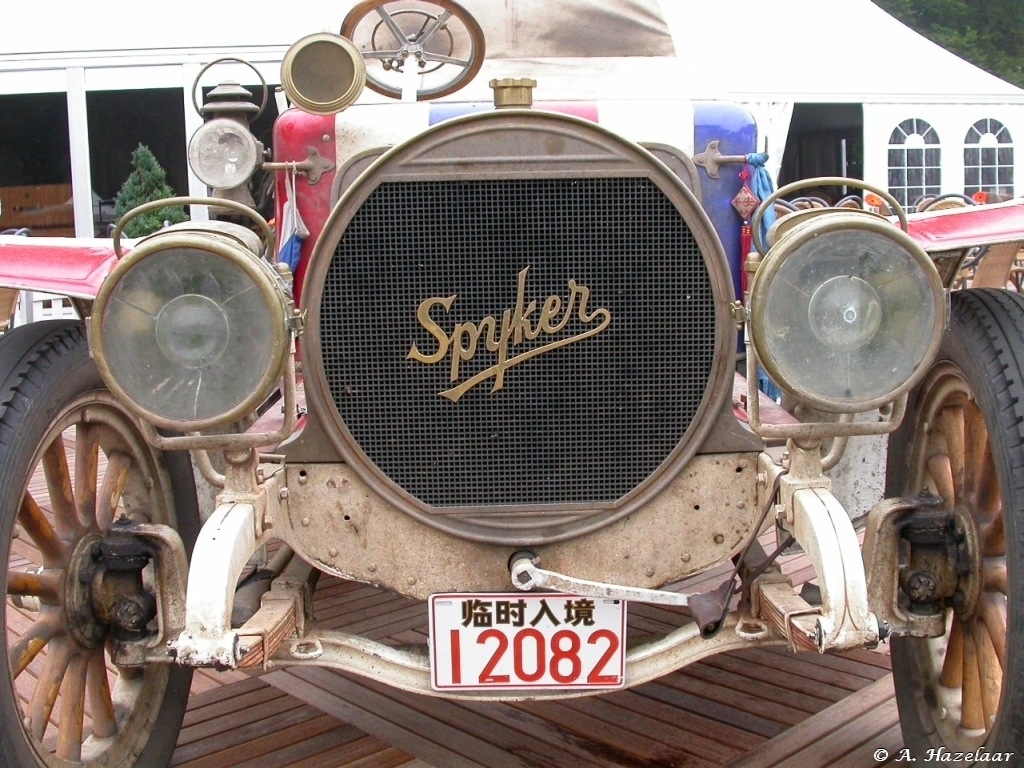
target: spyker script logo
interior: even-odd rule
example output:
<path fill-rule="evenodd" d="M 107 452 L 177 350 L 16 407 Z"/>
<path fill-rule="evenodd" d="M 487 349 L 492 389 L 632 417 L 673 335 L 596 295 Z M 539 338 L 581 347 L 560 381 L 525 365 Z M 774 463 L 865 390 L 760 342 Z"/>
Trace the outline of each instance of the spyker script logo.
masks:
<path fill-rule="evenodd" d="M 565 300 L 557 294 L 547 297 L 538 311 L 538 301 L 525 302 L 526 285 L 529 270 L 528 266 L 518 273 L 516 301 L 512 308 L 504 310 L 499 321 L 495 316 L 486 316 L 478 322 L 458 322 L 449 333 L 430 315 L 436 306 L 448 313 L 458 298 L 458 294 L 428 298 L 419 305 L 416 316 L 419 323 L 437 343 L 437 349 L 429 354 L 422 353 L 416 343 L 412 345 L 406 358 L 428 365 L 439 364 L 450 355 L 450 381 L 459 381 L 461 363 L 475 358 L 482 340 L 486 351 L 495 355 L 495 364 L 453 387 L 438 394 L 455 403 L 472 388 L 485 381 L 493 378 L 492 393 L 503 389 L 505 372 L 516 365 L 546 353 L 596 336 L 608 327 L 611 321 L 611 312 L 604 307 L 589 312 L 590 288 L 568 279 L 568 296 Z M 575 335 L 559 338 L 514 355 L 515 347 L 542 337 L 554 336 L 564 330 L 575 316 L 587 329 Z"/>

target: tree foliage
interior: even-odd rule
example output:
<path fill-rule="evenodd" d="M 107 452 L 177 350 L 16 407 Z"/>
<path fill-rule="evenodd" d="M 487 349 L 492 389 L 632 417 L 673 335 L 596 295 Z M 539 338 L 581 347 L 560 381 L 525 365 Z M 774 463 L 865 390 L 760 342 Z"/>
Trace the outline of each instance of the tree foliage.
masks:
<path fill-rule="evenodd" d="M 930 40 L 983 69 L 1019 87 L 1024 87 L 1024 10 L 1020 0 L 873 0 L 877 5 L 902 22 Z"/>
<path fill-rule="evenodd" d="M 166 173 L 147 146 L 140 144 L 132 154 L 132 170 L 115 199 L 115 215 L 119 218 L 132 209 L 141 204 L 175 197 L 175 193 L 166 180 Z M 166 222 L 175 223 L 186 221 L 188 217 L 182 206 L 169 206 L 144 213 L 134 218 L 123 230 L 126 237 L 140 237 L 161 229 Z"/>

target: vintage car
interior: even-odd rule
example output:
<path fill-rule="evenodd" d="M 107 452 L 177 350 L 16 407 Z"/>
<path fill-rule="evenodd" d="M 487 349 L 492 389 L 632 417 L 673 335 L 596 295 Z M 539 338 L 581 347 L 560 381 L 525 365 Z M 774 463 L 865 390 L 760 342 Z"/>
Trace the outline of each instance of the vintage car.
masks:
<path fill-rule="evenodd" d="M 754 201 L 738 172 L 758 149 L 752 117 L 732 103 L 533 102 L 531 87 L 550 73 L 522 61 L 516 77 L 494 78 L 494 102 L 458 101 L 452 94 L 479 75 L 485 36 L 473 15 L 452 0 L 370 2 L 356 4 L 337 34 L 318 32 L 297 42 L 284 58 L 282 84 L 293 107 L 278 118 L 271 158 L 249 130 L 236 84 L 210 93 L 188 156 L 213 196 L 177 201 L 209 207 L 214 215 L 129 241 L 122 234 L 131 212 L 105 241 L 0 237 L 0 285 L 68 295 L 85 318 L 30 322 L 0 337 L 0 550 L 7 561 L 0 757 L 2 766 L 162 766 L 171 758 L 195 668 L 252 669 L 297 665 L 334 667 L 424 695 L 491 701 L 588 695 L 638 685 L 714 653 L 771 643 L 820 654 L 890 643 L 902 729 L 914 756 L 937 747 L 1019 754 L 1024 748 L 1024 670 L 1016 650 L 1024 638 L 1024 612 L 1012 601 L 1024 584 L 1024 383 L 1024 299 L 1005 285 L 1024 232 L 1024 205 L 1017 201 L 909 216 L 881 189 L 892 216 L 861 209 L 814 209 L 768 223 L 777 200 L 803 184 Z M 426 644 L 401 648 L 318 623 L 313 597 L 320 574 L 371 583 L 422 601 Z M 886 494 L 855 524 L 828 477 L 851 441 L 887 435 Z M 244 190 L 257 170 L 277 173 L 277 230 L 248 206 Z M 675 606 L 679 626 L 660 637 L 629 627 L 630 604 Z M 782 551 L 806 552 L 818 589 L 797 592 L 777 564 Z M 763 374 L 785 393 L 785 410 L 757 388 Z M 395 101 L 355 104 L 366 87 Z M 969 259 L 978 263 L 969 287 L 957 286 Z"/>

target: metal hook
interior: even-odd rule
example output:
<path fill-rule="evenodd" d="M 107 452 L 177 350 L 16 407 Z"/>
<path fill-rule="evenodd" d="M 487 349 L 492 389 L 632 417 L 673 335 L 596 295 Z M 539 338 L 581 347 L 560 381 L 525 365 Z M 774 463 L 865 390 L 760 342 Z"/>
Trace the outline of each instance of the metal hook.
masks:
<path fill-rule="evenodd" d="M 321 156 L 318 150 L 312 146 L 307 146 L 307 159 L 300 161 L 264 162 L 261 167 L 266 170 L 291 170 L 295 173 L 306 173 L 310 185 L 318 183 L 324 173 L 334 170 L 335 163 Z"/>

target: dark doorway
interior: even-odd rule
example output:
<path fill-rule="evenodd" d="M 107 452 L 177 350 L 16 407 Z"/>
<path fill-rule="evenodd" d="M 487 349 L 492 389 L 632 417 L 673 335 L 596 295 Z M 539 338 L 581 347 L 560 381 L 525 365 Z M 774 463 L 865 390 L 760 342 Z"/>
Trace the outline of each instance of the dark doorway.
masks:
<path fill-rule="evenodd" d="M 70 150 L 67 99 L 64 92 L 53 93 L 0 95 L 0 231 L 28 231 L 35 235 L 74 236 L 74 213 L 72 199 Z"/>
<path fill-rule="evenodd" d="M 0 187 L 64 184 L 71 183 L 68 113 L 66 93 L 52 93 L 5 95 L 0 96 Z"/>
<path fill-rule="evenodd" d="M 780 186 L 796 181 L 823 176 L 841 176 L 863 179 L 863 112 L 861 104 L 799 104 L 795 105 L 779 178 Z M 848 191 L 837 187 L 802 192 L 825 197 L 834 203 Z"/>
<path fill-rule="evenodd" d="M 166 173 L 168 183 L 178 194 L 186 192 L 188 187 L 184 127 L 184 98 L 181 89 L 163 89 L 114 91 L 90 91 L 87 95 L 87 104 L 92 184 L 94 193 L 103 199 L 114 199 L 132 170 L 131 155 L 140 143 L 147 146 Z"/>

